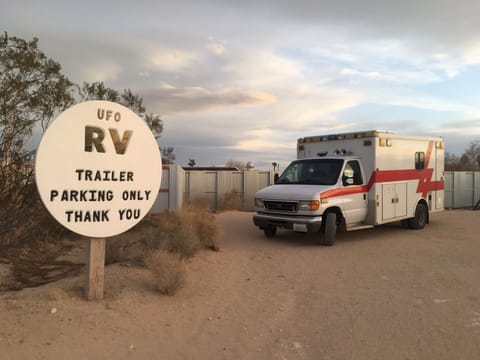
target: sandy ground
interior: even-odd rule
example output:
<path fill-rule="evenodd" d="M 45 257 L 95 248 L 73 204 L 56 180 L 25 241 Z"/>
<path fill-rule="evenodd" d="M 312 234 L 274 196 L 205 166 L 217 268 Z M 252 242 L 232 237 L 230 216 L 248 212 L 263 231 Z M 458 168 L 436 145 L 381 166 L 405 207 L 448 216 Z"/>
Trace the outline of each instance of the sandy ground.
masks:
<path fill-rule="evenodd" d="M 333 248 L 316 245 L 316 236 L 280 231 L 275 239 L 267 239 L 251 223 L 251 213 L 229 212 L 217 215 L 217 220 L 223 229 L 219 252 L 203 251 L 190 262 L 187 286 L 173 297 L 159 295 L 151 287 L 146 269 L 117 265 L 107 266 L 105 301 L 87 302 L 83 297 L 84 277 L 70 278 L 38 288 L 0 294 L 0 356 L 1 360 L 20 359 L 359 359 L 369 360 L 378 359 L 480 359 L 480 211 L 446 211 L 432 216 L 430 224 L 422 231 L 406 230 L 395 224 L 369 230 L 340 234 Z"/>

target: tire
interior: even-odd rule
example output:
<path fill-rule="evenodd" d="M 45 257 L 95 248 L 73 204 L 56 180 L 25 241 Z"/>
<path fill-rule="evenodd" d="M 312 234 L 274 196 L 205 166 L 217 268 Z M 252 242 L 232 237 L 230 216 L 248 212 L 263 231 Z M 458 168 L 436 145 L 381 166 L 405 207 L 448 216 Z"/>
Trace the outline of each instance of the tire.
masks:
<path fill-rule="evenodd" d="M 337 214 L 333 212 L 330 212 L 326 214 L 323 232 L 323 237 L 321 243 L 321 245 L 328 246 L 332 246 L 334 242 L 337 229 Z"/>
<path fill-rule="evenodd" d="M 415 212 L 415 216 L 412 218 L 408 220 L 408 224 L 411 229 L 419 230 L 424 228 L 428 221 L 428 210 L 424 203 L 418 203 Z"/>
<path fill-rule="evenodd" d="M 275 237 L 277 228 L 276 226 L 270 226 L 264 229 L 263 228 L 265 237 L 270 238 Z"/>

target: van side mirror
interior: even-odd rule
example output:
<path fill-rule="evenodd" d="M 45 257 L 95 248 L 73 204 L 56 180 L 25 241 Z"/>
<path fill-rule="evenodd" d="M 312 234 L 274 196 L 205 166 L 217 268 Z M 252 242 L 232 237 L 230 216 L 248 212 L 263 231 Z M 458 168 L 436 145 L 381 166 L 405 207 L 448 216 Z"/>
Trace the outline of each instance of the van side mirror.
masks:
<path fill-rule="evenodd" d="M 275 173 L 274 176 L 274 183 L 276 184 L 277 183 L 279 178 L 279 174 L 277 173 Z"/>

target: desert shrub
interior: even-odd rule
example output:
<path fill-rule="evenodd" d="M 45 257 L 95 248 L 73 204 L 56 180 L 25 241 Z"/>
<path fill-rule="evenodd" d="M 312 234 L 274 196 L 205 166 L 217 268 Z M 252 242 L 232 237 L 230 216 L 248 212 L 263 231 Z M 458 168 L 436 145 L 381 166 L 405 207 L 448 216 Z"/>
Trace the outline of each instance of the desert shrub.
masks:
<path fill-rule="evenodd" d="M 146 238 L 147 249 L 151 250 L 158 249 L 178 254 L 184 258 L 190 258 L 201 248 L 201 244 L 198 235 L 197 235 L 191 222 L 186 221 L 181 215 L 180 211 L 166 211 L 158 220 L 158 225 L 147 233 Z"/>
<path fill-rule="evenodd" d="M 147 268 L 152 272 L 153 282 L 156 290 L 163 294 L 172 295 L 177 291 L 184 286 L 186 277 L 186 270 L 185 263 L 180 254 L 173 253 L 163 250 L 155 250 L 147 256 L 145 263 Z"/>
<path fill-rule="evenodd" d="M 184 222 L 188 222 L 192 224 L 193 228 L 199 239 L 202 247 L 218 251 L 218 246 L 216 241 L 219 234 L 219 230 L 215 221 L 215 217 L 207 207 L 200 207 L 197 205 L 187 205 L 181 211 L 181 216 Z"/>
<path fill-rule="evenodd" d="M 148 250 L 160 249 L 180 254 L 184 258 L 190 258 L 203 247 L 218 250 L 216 239 L 218 235 L 218 228 L 215 222 L 214 216 L 207 207 L 202 207 L 198 205 L 186 205 L 182 209 L 174 211 L 167 211 L 158 217 L 156 226 L 149 229 L 145 234 L 144 242 Z"/>
<path fill-rule="evenodd" d="M 125 242 L 120 238 L 111 238 L 106 240 L 105 251 L 105 265 L 109 265 L 111 264 L 128 260 L 128 255 L 125 250 L 126 246 Z"/>

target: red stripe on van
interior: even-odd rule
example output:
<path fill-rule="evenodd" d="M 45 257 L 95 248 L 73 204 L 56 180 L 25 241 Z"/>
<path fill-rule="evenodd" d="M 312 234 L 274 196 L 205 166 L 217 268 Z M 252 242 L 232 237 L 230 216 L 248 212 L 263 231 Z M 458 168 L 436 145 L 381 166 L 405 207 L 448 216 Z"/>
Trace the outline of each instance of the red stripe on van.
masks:
<path fill-rule="evenodd" d="M 444 180 L 432 181 L 432 179 L 434 168 L 428 168 L 434 142 L 430 141 L 427 148 L 425 163 L 425 169 L 421 170 L 410 169 L 402 170 L 375 170 L 371 176 L 367 185 L 355 186 L 351 186 L 343 188 L 329 190 L 321 194 L 321 199 L 325 199 L 327 198 L 368 192 L 375 183 L 395 182 L 413 180 L 418 180 L 417 193 L 421 193 L 423 198 L 426 198 L 428 191 L 443 190 L 444 188 Z"/>

